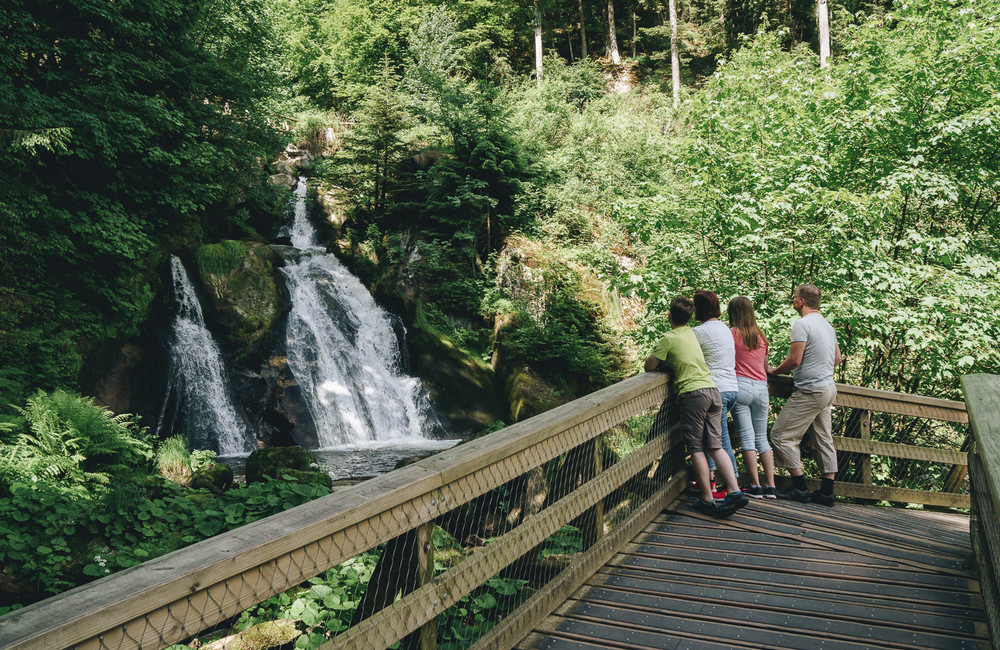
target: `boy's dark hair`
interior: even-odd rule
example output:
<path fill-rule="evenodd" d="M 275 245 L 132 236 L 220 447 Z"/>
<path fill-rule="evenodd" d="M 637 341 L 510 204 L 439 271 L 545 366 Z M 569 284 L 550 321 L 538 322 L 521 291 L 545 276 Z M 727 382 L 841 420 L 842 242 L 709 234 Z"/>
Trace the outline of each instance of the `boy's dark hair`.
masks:
<path fill-rule="evenodd" d="M 721 314 L 720 304 L 717 296 L 714 292 L 706 290 L 697 290 L 694 295 L 693 301 L 695 308 L 695 318 L 700 322 L 704 322 L 712 318 L 719 318 Z"/>
<path fill-rule="evenodd" d="M 695 308 L 694 302 L 689 298 L 685 296 L 677 296 L 671 302 L 669 311 L 671 322 L 675 325 L 683 326 L 689 322 L 694 312 Z"/>

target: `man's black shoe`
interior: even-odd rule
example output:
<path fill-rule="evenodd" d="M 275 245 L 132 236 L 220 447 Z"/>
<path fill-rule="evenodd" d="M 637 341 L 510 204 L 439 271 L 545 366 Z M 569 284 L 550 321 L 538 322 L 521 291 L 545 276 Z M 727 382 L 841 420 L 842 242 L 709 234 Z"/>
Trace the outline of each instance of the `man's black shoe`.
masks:
<path fill-rule="evenodd" d="M 793 486 L 785 490 L 778 492 L 777 495 L 778 499 L 796 501 L 806 503 L 810 501 L 813 494 L 806 490 L 801 490 Z"/>
<path fill-rule="evenodd" d="M 811 493 L 810 500 L 815 503 L 831 507 L 835 506 L 835 499 L 834 495 L 826 495 L 817 490 Z"/>

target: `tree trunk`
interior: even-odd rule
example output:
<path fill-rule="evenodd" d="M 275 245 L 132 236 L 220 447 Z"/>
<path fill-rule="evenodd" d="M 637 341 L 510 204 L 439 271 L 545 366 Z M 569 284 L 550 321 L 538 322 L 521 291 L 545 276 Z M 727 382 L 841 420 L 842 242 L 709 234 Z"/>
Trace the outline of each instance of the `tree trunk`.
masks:
<path fill-rule="evenodd" d="M 542 29 L 541 10 L 539 0 L 535 0 L 534 6 L 535 48 L 536 78 L 537 84 L 541 86 L 543 74 L 543 60 L 542 37 Z"/>
<path fill-rule="evenodd" d="M 585 59 L 588 57 L 586 32 L 585 25 L 585 17 L 583 0 L 578 0 L 578 4 L 580 16 L 581 55 L 581 59 Z"/>
<path fill-rule="evenodd" d="M 621 59 L 617 42 L 614 14 L 613 0 L 608 0 L 608 52 L 613 64 L 617 65 L 621 63 Z"/>
<path fill-rule="evenodd" d="M 817 6 L 819 37 L 820 67 L 825 69 L 829 65 L 828 60 L 831 50 L 831 43 L 829 25 L 829 16 L 827 0 L 817 0 Z"/>
<path fill-rule="evenodd" d="M 680 70 L 678 40 L 678 21 L 676 5 L 676 0 L 669 0 L 669 10 L 671 33 L 671 63 L 673 95 L 673 104 L 675 109 L 679 107 L 680 101 Z"/>
<path fill-rule="evenodd" d="M 632 41 L 631 54 L 633 58 L 637 58 L 637 34 L 636 15 L 633 11 L 632 16 Z"/>

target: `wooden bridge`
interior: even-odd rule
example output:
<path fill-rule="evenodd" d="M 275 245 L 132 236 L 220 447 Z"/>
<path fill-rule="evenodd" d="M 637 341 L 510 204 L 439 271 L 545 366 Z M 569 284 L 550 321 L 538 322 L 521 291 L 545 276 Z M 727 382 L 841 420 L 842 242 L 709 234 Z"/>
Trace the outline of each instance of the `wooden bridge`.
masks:
<path fill-rule="evenodd" d="M 0 648 L 160 648 L 230 631 L 239 613 L 291 589 L 288 603 L 310 591 L 314 609 L 280 625 L 297 627 L 311 647 L 370 648 L 691 648 L 726 647 L 919 648 L 988 647 L 999 637 L 996 570 L 1000 539 L 996 507 L 1000 484 L 1000 377 L 977 375 L 964 377 L 965 403 L 839 385 L 835 441 L 841 457 L 835 492 L 859 501 L 828 506 L 757 500 L 729 519 L 719 520 L 696 514 L 682 493 L 688 481 L 682 441 L 673 423 L 668 376 L 650 372 L 401 469 L 100 580 L 0 618 Z M 342 590 L 309 584 L 311 577 L 354 575 Z M 876 501 L 926 505 L 922 510 L 871 505 Z M 772 395 L 788 394 L 787 382 L 772 382 Z M 209 647 L 238 647 L 236 637 Z"/>

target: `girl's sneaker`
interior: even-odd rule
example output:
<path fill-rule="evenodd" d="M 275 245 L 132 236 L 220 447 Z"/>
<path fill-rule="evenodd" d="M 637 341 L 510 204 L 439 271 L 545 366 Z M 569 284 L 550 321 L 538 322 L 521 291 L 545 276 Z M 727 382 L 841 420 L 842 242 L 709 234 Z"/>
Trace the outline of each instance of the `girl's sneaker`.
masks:
<path fill-rule="evenodd" d="M 776 487 L 772 486 L 763 486 L 762 490 L 764 498 L 769 499 L 777 499 L 777 492 Z"/>
<path fill-rule="evenodd" d="M 756 499 L 764 499 L 764 491 L 762 487 L 758 485 L 752 485 L 742 489 L 743 494 L 751 498 Z"/>

